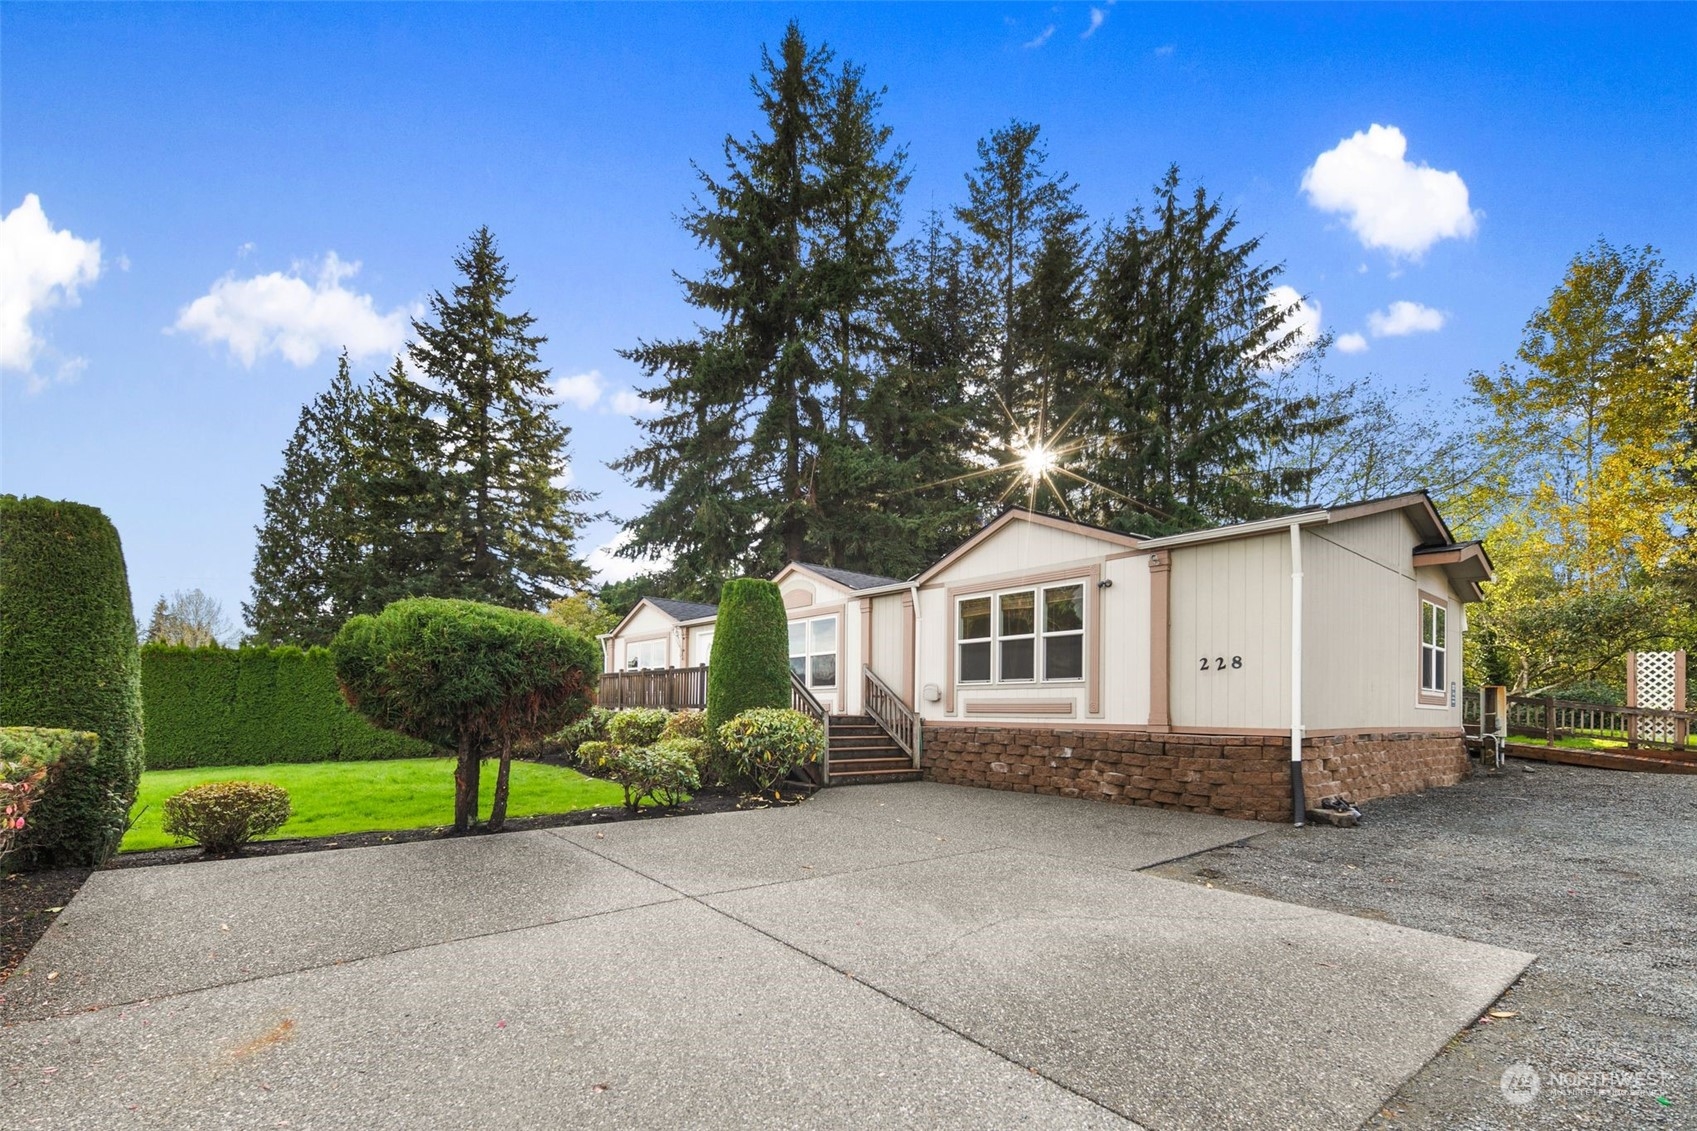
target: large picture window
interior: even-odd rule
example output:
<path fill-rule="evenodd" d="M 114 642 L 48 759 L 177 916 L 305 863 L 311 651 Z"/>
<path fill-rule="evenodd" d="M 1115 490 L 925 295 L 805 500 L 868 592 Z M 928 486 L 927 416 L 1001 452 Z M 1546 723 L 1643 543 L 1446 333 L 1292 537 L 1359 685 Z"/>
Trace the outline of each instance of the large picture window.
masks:
<path fill-rule="evenodd" d="M 645 669 L 662 668 L 667 666 L 667 643 L 665 638 L 639 641 L 629 641 L 626 646 L 626 669 Z"/>
<path fill-rule="evenodd" d="M 789 650 L 791 671 L 810 688 L 831 689 L 837 687 L 837 643 L 838 619 L 835 615 L 804 620 L 794 620 L 789 623 Z"/>
<path fill-rule="evenodd" d="M 961 683 L 1021 683 L 1083 680 L 1084 676 L 1084 587 L 1080 582 L 1046 587 L 1022 589 L 989 595 L 962 598 L 957 604 L 957 680 Z"/>
<path fill-rule="evenodd" d="M 1420 689 L 1423 697 L 1442 699 L 1447 690 L 1447 605 L 1423 599 L 1420 603 L 1421 611 L 1421 649 L 1420 660 L 1421 676 Z"/>

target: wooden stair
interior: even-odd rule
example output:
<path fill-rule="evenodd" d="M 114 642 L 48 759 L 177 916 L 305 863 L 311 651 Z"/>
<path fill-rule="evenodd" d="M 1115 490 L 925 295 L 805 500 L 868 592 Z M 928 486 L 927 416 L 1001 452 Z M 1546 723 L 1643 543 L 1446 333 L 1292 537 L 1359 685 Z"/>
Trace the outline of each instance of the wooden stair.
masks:
<path fill-rule="evenodd" d="M 829 760 L 831 785 L 846 785 L 921 780 L 921 773 L 915 769 L 910 758 L 871 716 L 838 715 L 831 718 Z"/>

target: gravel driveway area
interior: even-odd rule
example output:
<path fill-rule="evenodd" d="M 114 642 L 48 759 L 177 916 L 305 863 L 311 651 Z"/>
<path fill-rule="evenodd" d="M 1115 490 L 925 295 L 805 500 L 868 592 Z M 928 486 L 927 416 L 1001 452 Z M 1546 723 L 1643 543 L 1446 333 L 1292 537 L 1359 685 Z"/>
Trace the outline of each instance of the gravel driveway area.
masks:
<path fill-rule="evenodd" d="M 1406 1128 L 1697 1127 L 1697 776 L 1638 774 L 1513 762 L 1499 775 L 1479 775 L 1457 787 L 1370 804 L 1359 829 L 1290 828 L 1157 867 L 1154 874 L 1343 912 L 1536 953 L 1540 957 L 1494 1010 L 1455 1039 L 1391 1099 L 1368 1126 Z M 1506 1103 L 1502 1075 L 1513 1065 L 1528 1065 L 1537 1075 L 1537 1093 Z"/>

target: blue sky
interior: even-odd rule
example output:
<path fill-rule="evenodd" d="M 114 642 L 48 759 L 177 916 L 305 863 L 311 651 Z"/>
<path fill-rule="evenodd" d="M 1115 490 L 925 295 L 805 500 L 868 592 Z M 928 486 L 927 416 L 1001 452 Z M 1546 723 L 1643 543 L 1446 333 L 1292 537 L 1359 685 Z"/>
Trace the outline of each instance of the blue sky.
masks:
<path fill-rule="evenodd" d="M 235 618 L 246 593 L 262 485 L 274 475 L 300 405 L 329 380 L 338 341 L 363 342 L 362 371 L 378 369 L 402 315 L 451 279 L 453 250 L 480 223 L 495 230 L 517 279 L 516 297 L 551 338 L 542 355 L 567 388 L 576 480 L 621 517 L 640 511 L 643 498 L 604 466 L 637 438 L 623 395 L 641 376 L 615 352 L 639 339 L 686 333 L 693 322 L 670 272 L 695 270 L 699 256 L 674 221 L 693 191 L 690 162 L 716 163 L 723 134 L 755 126 L 746 77 L 791 17 L 888 88 L 885 116 L 911 156 L 907 217 L 959 203 L 977 139 L 1013 117 L 1037 122 L 1097 221 L 1135 206 L 1170 162 L 1224 198 L 1334 335 L 1360 334 L 1362 351 L 1330 355 L 1338 374 L 1461 394 L 1468 371 L 1502 364 L 1570 257 L 1596 239 L 1658 246 L 1681 272 L 1697 267 L 1697 6 L 1145 6 L 1098 4 L 428 6 L 4 6 L 0 117 L 0 490 L 81 500 L 105 508 L 124 537 L 138 607 L 173 589 L 204 588 Z M 584 554 L 616 533 L 604 524 L 585 532 Z"/>

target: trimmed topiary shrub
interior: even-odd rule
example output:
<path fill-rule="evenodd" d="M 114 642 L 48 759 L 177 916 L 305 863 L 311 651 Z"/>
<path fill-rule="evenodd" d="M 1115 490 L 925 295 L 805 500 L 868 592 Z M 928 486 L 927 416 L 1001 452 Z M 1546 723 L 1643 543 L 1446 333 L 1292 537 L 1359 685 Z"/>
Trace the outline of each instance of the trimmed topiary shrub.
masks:
<path fill-rule="evenodd" d="M 659 740 L 669 721 L 668 712 L 657 708 L 633 708 L 616 711 L 609 721 L 607 729 L 609 740 L 620 747 L 631 748 L 646 746 Z"/>
<path fill-rule="evenodd" d="M 34 813 L 19 850 L 25 865 L 45 867 L 100 864 L 116 850 L 144 763 L 139 655 L 127 575 L 119 535 L 101 510 L 77 503 L 0 495 L 0 725 L 65 729 L 98 734 L 99 744 L 86 763 L 65 767 Z"/>
<path fill-rule="evenodd" d="M 338 678 L 348 703 L 376 725 L 456 752 L 455 832 L 468 832 L 476 819 L 481 758 L 496 753 L 501 758 L 488 827 L 498 830 L 504 822 L 512 745 L 534 741 L 578 719 L 587 711 L 600 664 L 600 647 L 580 633 L 533 614 L 465 600 L 415 598 L 395 602 L 376 615 L 355 616 L 344 625 L 330 646 Z"/>
<path fill-rule="evenodd" d="M 793 769 L 819 759 L 825 750 L 825 735 L 822 727 L 811 717 L 790 709 L 758 708 L 744 712 L 723 726 L 718 733 L 719 746 L 732 779 L 758 790 L 769 790 Z"/>
<path fill-rule="evenodd" d="M 191 788 L 166 799 L 163 804 L 162 827 L 165 833 L 195 841 L 209 854 L 229 854 L 250 840 L 280 829 L 292 815 L 288 792 L 276 784 L 236 780 L 211 783 Z"/>
<path fill-rule="evenodd" d="M 194 648 L 172 645 L 146 645 L 141 649 L 144 713 L 148 745 L 148 768 L 158 769 L 427 757 L 436 751 L 428 744 L 376 727 L 350 708 L 342 698 L 329 649 L 290 647 Z"/>
<path fill-rule="evenodd" d="M 787 708 L 791 702 L 787 612 L 778 585 L 760 579 L 734 579 L 723 585 L 710 658 L 705 725 L 709 742 L 716 744 L 721 727 L 745 711 L 756 708 Z"/>

